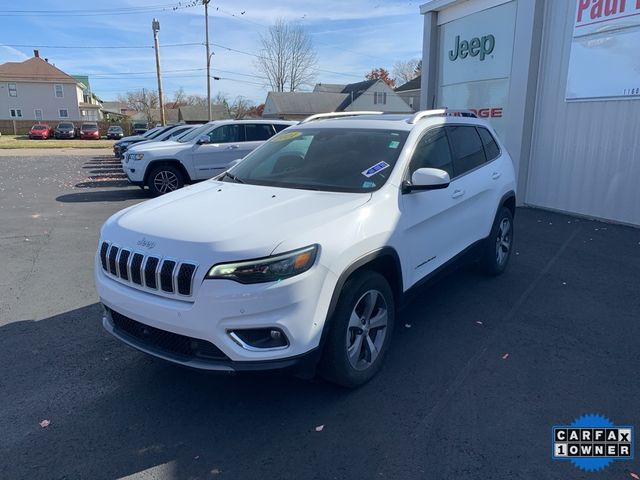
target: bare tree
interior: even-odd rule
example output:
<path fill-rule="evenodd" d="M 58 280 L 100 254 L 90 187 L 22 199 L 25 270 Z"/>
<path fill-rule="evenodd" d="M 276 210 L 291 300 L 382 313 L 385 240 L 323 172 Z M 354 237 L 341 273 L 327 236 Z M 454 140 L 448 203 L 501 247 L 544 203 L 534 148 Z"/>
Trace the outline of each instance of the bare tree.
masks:
<path fill-rule="evenodd" d="M 287 22 L 283 19 L 278 19 L 269 29 L 266 35 L 261 35 L 260 40 L 262 48 L 256 62 L 257 69 L 265 76 L 272 91 L 283 92 L 287 90 L 292 92 L 297 90 L 302 85 L 310 83 L 314 75 L 314 68 L 317 62 L 317 58 L 310 37 L 301 25 Z"/>
<path fill-rule="evenodd" d="M 232 118 L 238 120 L 242 119 L 248 116 L 254 106 L 252 102 L 242 96 L 237 96 L 234 101 L 230 108 Z"/>
<path fill-rule="evenodd" d="M 420 60 L 416 58 L 416 59 L 405 60 L 397 61 L 394 65 L 392 70 L 392 74 L 397 83 L 401 85 L 410 81 L 417 77 L 420 74 L 418 68 L 419 63 L 420 65 Z"/>
<path fill-rule="evenodd" d="M 148 123 L 152 123 L 158 120 L 157 119 L 154 110 L 158 109 L 159 105 L 159 100 L 157 90 L 142 89 L 140 90 L 126 92 L 125 94 L 118 97 L 118 101 L 125 104 L 132 109 L 142 113 L 146 116 Z"/>

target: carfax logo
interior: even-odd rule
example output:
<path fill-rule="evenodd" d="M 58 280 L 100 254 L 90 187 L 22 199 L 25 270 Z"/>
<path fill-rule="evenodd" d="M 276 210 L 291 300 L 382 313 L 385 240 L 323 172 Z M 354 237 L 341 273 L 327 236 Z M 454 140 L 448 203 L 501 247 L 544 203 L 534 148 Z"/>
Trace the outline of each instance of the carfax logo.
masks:
<path fill-rule="evenodd" d="M 615 460 L 632 460 L 634 456 L 634 431 L 632 426 L 616 426 L 608 419 L 600 415 L 583 415 L 568 426 L 554 426 L 552 444 L 554 460 L 569 460 L 576 466 L 586 471 L 595 471 L 603 469 Z"/>

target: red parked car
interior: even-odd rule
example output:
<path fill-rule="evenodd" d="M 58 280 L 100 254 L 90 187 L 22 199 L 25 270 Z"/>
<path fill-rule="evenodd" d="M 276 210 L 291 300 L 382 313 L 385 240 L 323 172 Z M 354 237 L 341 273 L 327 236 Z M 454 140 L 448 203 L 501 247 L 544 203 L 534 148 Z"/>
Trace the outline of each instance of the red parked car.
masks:
<path fill-rule="evenodd" d="M 96 139 L 96 140 L 100 139 L 100 134 L 98 126 L 96 123 L 82 123 L 80 130 L 80 138 L 83 139 Z"/>
<path fill-rule="evenodd" d="M 47 139 L 53 137 L 53 128 L 46 124 L 37 124 L 32 126 L 28 134 L 30 139 Z"/>

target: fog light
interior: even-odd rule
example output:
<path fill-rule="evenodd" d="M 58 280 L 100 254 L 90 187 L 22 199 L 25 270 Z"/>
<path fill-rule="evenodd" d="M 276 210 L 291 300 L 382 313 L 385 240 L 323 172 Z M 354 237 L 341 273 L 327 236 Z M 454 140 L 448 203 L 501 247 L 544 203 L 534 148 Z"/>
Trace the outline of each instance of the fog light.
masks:
<path fill-rule="evenodd" d="M 283 349 L 289 346 L 288 338 L 280 328 L 269 328 L 233 330 L 228 332 L 232 339 L 243 348 L 248 350 L 255 351 L 274 349 Z"/>

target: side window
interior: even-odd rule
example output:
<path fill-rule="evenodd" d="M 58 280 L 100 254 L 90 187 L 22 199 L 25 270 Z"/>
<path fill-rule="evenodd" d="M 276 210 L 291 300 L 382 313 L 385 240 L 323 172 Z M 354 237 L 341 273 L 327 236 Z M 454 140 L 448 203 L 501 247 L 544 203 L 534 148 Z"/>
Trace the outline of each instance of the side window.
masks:
<path fill-rule="evenodd" d="M 267 140 L 274 135 L 274 132 L 271 124 L 245 124 L 246 141 L 263 141 Z"/>
<path fill-rule="evenodd" d="M 450 177 L 454 177 L 452 158 L 446 133 L 444 128 L 436 128 L 427 132 L 419 141 L 416 147 L 410 166 L 410 174 L 420 168 L 435 168 L 443 170 L 449 173 Z"/>
<path fill-rule="evenodd" d="M 214 144 L 223 143 L 241 142 L 240 125 L 222 125 L 209 133 L 210 142 Z"/>
<path fill-rule="evenodd" d="M 292 125 L 284 124 L 274 124 L 273 126 L 275 129 L 276 133 L 278 133 L 283 130 L 291 126 Z"/>
<path fill-rule="evenodd" d="M 500 155 L 500 150 L 498 146 L 496 141 L 490 132 L 486 128 L 477 127 L 477 130 L 481 138 L 484 148 L 487 160 L 488 161 L 494 160 L 496 158 Z"/>
<path fill-rule="evenodd" d="M 454 154 L 454 175 L 459 176 L 484 164 L 486 161 L 484 150 L 481 139 L 474 126 L 449 126 L 447 129 L 449 137 Z"/>

